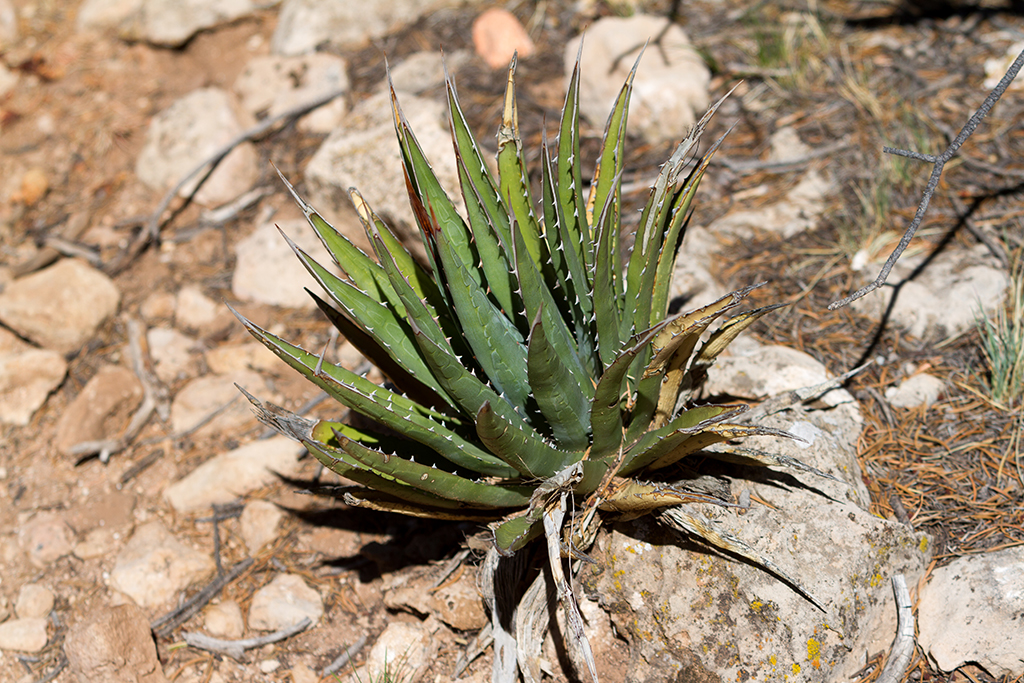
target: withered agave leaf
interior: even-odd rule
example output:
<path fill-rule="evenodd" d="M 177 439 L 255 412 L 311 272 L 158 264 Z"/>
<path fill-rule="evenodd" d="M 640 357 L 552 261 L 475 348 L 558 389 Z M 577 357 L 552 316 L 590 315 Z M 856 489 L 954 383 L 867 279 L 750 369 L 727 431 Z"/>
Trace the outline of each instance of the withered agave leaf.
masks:
<path fill-rule="evenodd" d="M 462 111 L 453 79 L 445 74 L 457 174 L 466 214 L 461 214 L 434 173 L 391 88 L 391 103 L 410 203 L 430 262 L 421 265 L 356 190 L 350 194 L 376 258 L 362 252 L 286 185 L 342 272 L 319 263 L 293 244 L 297 256 L 325 291 L 316 301 L 330 320 L 390 381 L 383 387 L 273 334 L 240 316 L 247 329 L 282 359 L 345 406 L 380 425 L 379 431 L 330 421 L 313 422 L 266 408 L 247 393 L 262 421 L 303 443 L 322 464 L 363 486 L 344 492 L 351 505 L 421 516 L 490 521 L 495 554 L 512 555 L 543 535 L 560 578 L 562 554 L 582 558 L 604 517 L 657 513 L 670 525 L 763 565 L 807 595 L 777 567 L 686 507 L 697 502 L 731 506 L 731 501 L 674 484 L 679 461 L 698 453 L 763 466 L 786 467 L 822 474 L 789 458 L 741 448 L 732 442 L 753 435 L 791 436 L 776 430 L 734 422 L 744 406 L 695 405 L 691 400 L 717 357 L 740 332 L 775 306 L 734 314 L 755 284 L 698 309 L 667 318 L 669 279 L 695 192 L 720 139 L 697 158 L 700 138 L 721 100 L 697 123 L 661 170 L 640 217 L 632 252 L 624 254 L 621 184 L 634 65 L 609 118 L 589 196 L 584 198 L 579 148 L 579 62 L 573 72 L 560 119 L 557 145 L 543 144 L 537 205 L 520 137 L 514 59 L 508 71 L 498 136 L 497 178 L 493 177 Z M 566 613 L 575 614 L 567 584 L 557 591 Z M 583 631 L 573 633 L 581 657 L 589 651 Z M 505 629 L 497 615 L 494 629 Z"/>

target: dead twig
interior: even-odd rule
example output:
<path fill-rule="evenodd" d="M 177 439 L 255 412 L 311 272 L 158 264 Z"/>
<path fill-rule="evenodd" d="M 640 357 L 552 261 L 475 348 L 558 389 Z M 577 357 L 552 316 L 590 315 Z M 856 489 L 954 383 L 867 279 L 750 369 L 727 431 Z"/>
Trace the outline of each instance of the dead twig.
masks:
<path fill-rule="evenodd" d="M 109 461 L 110 456 L 127 448 L 149 420 L 154 411 L 161 412 L 160 403 L 166 400 L 166 392 L 148 370 L 147 358 L 148 354 L 144 326 L 130 317 L 127 322 L 128 326 L 129 350 L 132 368 L 144 389 L 144 398 L 122 435 L 115 439 L 82 442 L 70 447 L 69 454 L 79 457 L 79 462 L 92 455 L 98 454 L 100 460 L 105 464 Z"/>
<path fill-rule="evenodd" d="M 368 639 L 365 633 L 352 645 L 347 648 L 321 672 L 320 677 L 322 678 L 333 674 L 349 663 L 354 656 L 364 647 Z"/>
<path fill-rule="evenodd" d="M 250 567 L 254 561 L 251 557 L 236 564 L 228 571 L 218 576 L 204 588 L 178 608 L 153 621 L 150 626 L 158 637 L 165 636 L 197 613 L 227 585 Z"/>
<path fill-rule="evenodd" d="M 892 578 L 892 582 L 897 612 L 897 633 L 885 665 L 876 682 L 877 683 L 896 683 L 902 679 L 913 654 L 915 643 L 915 620 L 913 614 L 913 607 L 903 574 L 897 574 Z"/>
<path fill-rule="evenodd" d="M 954 157 L 962 145 L 970 136 L 999 99 L 1024 65 L 1024 51 L 1022 51 L 996 86 L 942 154 L 938 155 L 923 154 L 918 152 L 888 147 L 883 147 L 884 153 L 897 155 L 928 162 L 933 164 L 932 172 L 914 217 L 897 246 L 887 259 L 876 279 L 848 296 L 832 303 L 828 306 L 828 310 L 836 310 L 860 298 L 884 285 L 896 262 L 911 242 L 924 217 L 931 199 L 937 187 L 945 164 Z"/>
<path fill-rule="evenodd" d="M 260 647 L 286 639 L 303 631 L 313 624 L 309 617 L 305 617 L 294 625 L 266 635 L 254 638 L 230 641 L 214 638 L 198 633 L 183 633 L 183 639 L 191 647 L 229 656 L 240 661 L 244 655 L 245 650 Z"/>
<path fill-rule="evenodd" d="M 107 266 L 106 271 L 112 275 L 118 273 L 151 243 L 158 243 L 161 226 L 160 219 L 183 187 L 204 171 L 209 175 L 224 158 L 240 144 L 258 139 L 281 122 L 292 120 L 326 104 L 345 93 L 347 89 L 337 89 L 306 103 L 293 107 L 275 116 L 271 116 L 238 135 L 213 153 L 179 180 L 177 184 L 165 194 L 152 214 L 148 216 L 145 226 L 127 248 L 123 251 Z M 192 191 L 193 195 L 202 185 L 202 179 Z"/>

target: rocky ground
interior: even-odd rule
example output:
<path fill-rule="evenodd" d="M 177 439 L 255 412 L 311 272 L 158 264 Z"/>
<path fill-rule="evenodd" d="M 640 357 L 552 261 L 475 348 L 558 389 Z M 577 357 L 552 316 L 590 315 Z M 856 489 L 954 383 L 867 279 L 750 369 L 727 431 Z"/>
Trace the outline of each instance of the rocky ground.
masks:
<path fill-rule="evenodd" d="M 510 49 L 519 49 L 520 117 L 526 148 L 538 150 L 543 130 L 553 135 L 576 37 L 589 28 L 584 54 L 584 169 L 592 165 L 607 107 L 643 41 L 653 37 L 637 76 L 624 198 L 639 207 L 660 164 L 704 108 L 736 87 L 709 128 L 709 140 L 732 129 L 708 174 L 676 274 L 678 302 L 690 306 L 764 279 L 752 301 L 790 303 L 722 362 L 712 393 L 755 400 L 823 381 L 871 360 L 873 367 L 779 423 L 818 445 L 793 454 L 838 478 L 826 484 L 798 477 L 784 482 L 730 472 L 733 491 L 748 510 L 719 520 L 773 553 L 841 616 L 831 625 L 770 576 L 636 524 L 616 528 L 597 542 L 602 570 L 582 576 L 582 603 L 604 680 L 726 680 L 875 680 L 896 630 L 889 577 L 906 574 L 919 623 L 918 640 L 902 680 L 1018 680 L 1024 673 L 1020 631 L 1024 488 L 1019 459 L 1020 401 L 992 394 L 977 318 L 1024 307 L 1019 286 L 1022 91 L 1011 87 L 948 168 L 923 227 L 882 291 L 832 313 L 825 306 L 873 278 L 915 210 L 931 166 L 881 155 L 883 143 L 937 154 L 948 144 L 1024 45 L 1024 19 L 1004 4 L 661 2 L 506 3 L 509 13 L 484 13 L 488 3 L 419 0 L 359 4 L 309 0 L 213 2 L 0 0 L 0 585 L 0 681 L 308 681 L 382 677 L 385 659 L 399 680 L 448 681 L 487 620 L 476 588 L 476 527 L 365 513 L 309 490 L 338 482 L 288 440 L 264 431 L 234 386 L 308 416 L 335 416 L 339 410 L 246 334 L 227 307 L 350 369 L 369 367 L 350 345 L 334 337 L 302 288 L 315 288 L 274 227 L 312 253 L 324 253 L 276 174 L 280 172 L 358 244 L 363 233 L 346 200 L 353 185 L 415 245 L 384 87 L 385 53 L 404 109 L 443 182 L 454 185 L 439 46 L 482 144 L 493 147 Z M 225 159 L 198 185 L 188 174 L 230 141 Z M 549 639 L 542 656 L 556 681 L 569 666 Z M 458 675 L 490 681 L 489 649 Z"/>

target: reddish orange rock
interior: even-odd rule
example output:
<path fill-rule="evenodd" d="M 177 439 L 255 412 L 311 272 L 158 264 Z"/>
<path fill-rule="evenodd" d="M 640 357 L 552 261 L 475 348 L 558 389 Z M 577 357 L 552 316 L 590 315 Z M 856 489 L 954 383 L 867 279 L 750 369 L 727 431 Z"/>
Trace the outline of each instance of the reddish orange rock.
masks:
<path fill-rule="evenodd" d="M 493 70 L 506 67 L 514 54 L 518 52 L 519 57 L 529 57 L 534 51 L 535 47 L 523 26 L 513 14 L 504 9 L 492 8 L 479 15 L 472 25 L 472 37 L 476 51 Z"/>

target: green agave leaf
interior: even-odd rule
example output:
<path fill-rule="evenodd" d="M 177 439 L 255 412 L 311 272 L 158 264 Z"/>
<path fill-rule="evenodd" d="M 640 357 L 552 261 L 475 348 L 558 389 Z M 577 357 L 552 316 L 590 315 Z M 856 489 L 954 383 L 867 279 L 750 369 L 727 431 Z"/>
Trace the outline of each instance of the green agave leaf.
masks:
<path fill-rule="evenodd" d="M 341 335 L 387 376 L 400 391 L 416 402 L 452 417 L 455 402 L 417 379 L 407 371 L 403 365 L 395 361 L 384 347 L 352 321 L 314 293 L 307 290 L 319 308 L 339 331 Z"/>
<path fill-rule="evenodd" d="M 522 506 L 529 502 L 533 488 L 526 486 L 505 486 L 473 481 L 441 469 L 414 462 L 397 455 L 389 455 L 364 446 L 338 433 L 340 448 L 352 458 L 374 471 L 392 477 L 416 489 L 469 506 L 492 509 Z"/>
<path fill-rule="evenodd" d="M 634 246 L 629 259 L 626 278 L 626 312 L 633 312 L 631 333 L 647 328 L 653 323 L 652 308 L 659 252 L 662 248 L 665 235 L 671 232 L 674 216 L 685 216 L 699 181 L 700 174 L 676 195 L 673 191 L 687 161 L 691 156 L 713 115 L 729 95 L 731 91 L 710 108 L 692 128 L 663 166 L 652 188 L 635 233 Z M 664 310 L 654 309 L 660 317 L 664 317 Z"/>
<path fill-rule="evenodd" d="M 433 411 L 341 367 L 328 363 L 264 330 L 231 309 L 251 334 L 287 363 L 342 404 L 412 439 L 433 449 L 457 466 L 488 476 L 515 477 L 518 473 L 493 455 L 443 425 L 450 420 L 443 414 Z"/>
<path fill-rule="evenodd" d="M 521 420 L 513 420 L 501 410 L 501 403 L 485 402 L 478 412 L 476 425 L 478 436 L 491 452 L 527 477 L 540 478 L 549 477 L 571 464 L 580 460 L 586 455 L 585 451 L 567 451 L 556 448 L 545 442 L 529 426 L 525 428 Z"/>
<path fill-rule="evenodd" d="M 593 293 L 594 319 L 597 332 L 597 346 L 602 365 L 607 369 L 622 346 L 621 325 L 619 306 L 621 293 L 617 285 L 617 274 L 620 269 L 617 249 L 612 245 L 618 238 L 610 203 L 606 203 L 598 221 L 597 245 L 594 258 Z"/>
<path fill-rule="evenodd" d="M 745 411 L 746 407 L 735 407 L 719 405 L 708 405 L 691 408 L 683 412 L 664 427 L 647 432 L 629 447 L 619 471 L 620 476 L 627 476 L 640 471 L 674 449 L 695 434 L 699 434 L 710 426 L 731 418 Z"/>
<path fill-rule="evenodd" d="M 664 236 L 659 252 L 652 299 L 651 312 L 652 320 L 666 315 L 668 310 L 668 299 L 674 266 L 686 224 L 690 205 L 700 181 L 713 156 L 726 137 L 722 135 L 705 154 L 684 183 L 682 188 L 675 195 L 669 227 Z"/>
<path fill-rule="evenodd" d="M 504 556 L 509 557 L 535 539 L 543 534 L 543 526 L 540 518 L 532 519 L 524 515 L 506 520 L 492 525 L 493 541 L 498 552 Z"/>
<path fill-rule="evenodd" d="M 527 365 L 529 381 L 541 412 L 552 429 L 552 433 L 560 448 L 571 451 L 582 450 L 589 446 L 590 401 L 592 397 L 585 394 L 584 387 L 589 388 L 589 378 L 581 374 L 576 374 L 568 368 L 564 358 L 549 341 L 545 328 L 542 311 L 538 311 L 528 343 Z"/>
<path fill-rule="evenodd" d="M 579 98 L 580 66 L 583 46 L 582 41 L 570 80 L 561 116 L 558 143 L 556 187 L 559 208 L 563 219 L 558 222 L 558 231 L 568 259 L 583 266 L 578 271 L 570 269 L 578 294 L 588 290 L 586 275 L 593 266 L 592 250 L 587 246 L 594 241 L 586 206 L 582 195 L 583 189 L 580 154 L 579 123 Z"/>
<path fill-rule="evenodd" d="M 593 224 L 595 215 L 599 216 L 609 210 L 612 224 L 619 225 L 619 201 L 621 174 L 624 167 L 624 160 L 628 111 L 633 82 L 644 50 L 641 50 L 617 98 L 607 123 L 601 152 L 596 166 L 587 207 L 588 221 Z M 613 247 L 617 251 L 618 245 Z"/>
<path fill-rule="evenodd" d="M 498 152 L 497 156 L 501 197 L 507 203 L 512 215 L 522 230 L 528 251 L 537 266 L 541 266 L 540 230 L 534 211 L 528 176 L 523 162 L 522 147 L 518 126 L 518 116 L 515 92 L 515 70 L 518 58 L 514 56 L 509 65 L 501 125 L 498 132 Z"/>
<path fill-rule="evenodd" d="M 345 493 L 344 498 L 346 504 L 355 507 L 370 509 L 378 511 L 396 513 L 420 518 L 437 519 L 456 521 L 467 521 L 488 522 L 494 520 L 497 515 L 493 511 L 485 510 L 471 510 L 464 512 L 454 509 L 448 509 L 410 503 L 404 500 L 370 489 L 354 489 Z"/>
<path fill-rule="evenodd" d="M 372 296 L 376 295 L 377 301 L 383 301 L 389 285 L 379 265 L 326 221 L 298 195 L 294 188 L 279 170 L 276 169 L 280 178 L 314 230 L 323 244 L 337 264 L 359 289 Z"/>
<path fill-rule="evenodd" d="M 592 440 L 590 458 L 595 459 L 603 457 L 617 451 L 622 443 L 623 435 L 623 423 L 622 406 L 626 375 L 633 360 L 666 325 L 666 321 L 635 337 L 630 346 L 619 353 L 602 376 L 596 388 L 591 410 L 591 432 Z"/>
<path fill-rule="evenodd" d="M 442 243 L 439 252 L 446 272 L 451 278 L 451 295 L 462 333 L 472 349 L 477 361 L 497 390 L 506 396 L 511 403 L 523 412 L 530 394 L 526 366 L 526 349 L 524 341 L 514 324 L 497 309 L 465 267 L 453 259 Z"/>
<path fill-rule="evenodd" d="M 378 258 L 382 258 L 381 251 L 385 252 L 420 300 L 429 308 L 434 316 L 450 319 L 447 313 L 447 301 L 437 282 L 408 251 L 402 243 L 355 189 L 349 189 L 350 198 Z M 395 279 L 386 273 L 380 263 L 373 264 L 381 269 L 393 289 Z M 396 305 L 396 310 L 403 310 Z"/>

